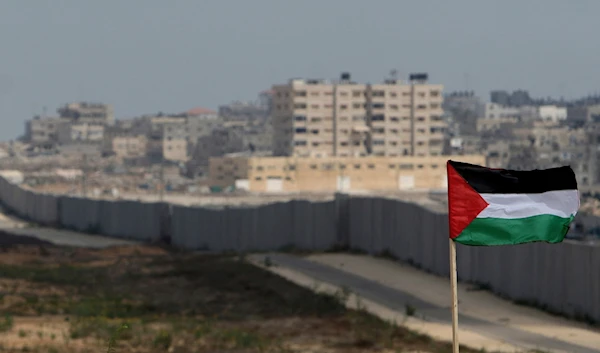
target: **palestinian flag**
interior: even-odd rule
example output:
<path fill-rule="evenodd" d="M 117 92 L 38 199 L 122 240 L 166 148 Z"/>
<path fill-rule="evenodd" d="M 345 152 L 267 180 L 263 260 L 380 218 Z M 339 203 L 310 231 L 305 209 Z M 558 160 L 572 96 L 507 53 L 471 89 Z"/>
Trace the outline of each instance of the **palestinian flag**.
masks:
<path fill-rule="evenodd" d="M 459 162 L 447 161 L 449 219 L 450 237 L 461 244 L 481 246 L 519 244 L 539 241 L 551 243 L 559 243 L 563 240 L 579 207 L 579 197 L 575 175 L 571 167 L 562 167 L 543 170 L 521 171 L 495 169 Z"/>

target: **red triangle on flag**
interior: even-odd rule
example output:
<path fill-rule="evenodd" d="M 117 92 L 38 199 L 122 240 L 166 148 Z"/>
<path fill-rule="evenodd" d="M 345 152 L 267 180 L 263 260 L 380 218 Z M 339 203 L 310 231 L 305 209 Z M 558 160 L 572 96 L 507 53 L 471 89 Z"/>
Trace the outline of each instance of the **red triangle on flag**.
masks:
<path fill-rule="evenodd" d="M 449 223 L 450 238 L 454 239 L 489 205 L 466 181 L 455 169 L 448 161 L 447 165 L 448 193 Z"/>

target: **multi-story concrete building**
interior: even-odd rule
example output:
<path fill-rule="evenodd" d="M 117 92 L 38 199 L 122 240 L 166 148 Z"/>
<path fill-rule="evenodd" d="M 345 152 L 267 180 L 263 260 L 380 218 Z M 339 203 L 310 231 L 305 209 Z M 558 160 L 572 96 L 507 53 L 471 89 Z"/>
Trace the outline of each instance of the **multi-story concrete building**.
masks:
<path fill-rule="evenodd" d="M 112 150 L 117 158 L 121 160 L 126 159 L 132 159 L 145 157 L 147 153 L 147 140 L 146 136 L 142 135 L 120 135 L 112 137 Z"/>
<path fill-rule="evenodd" d="M 69 120 L 75 122 L 109 125 L 109 126 L 113 125 L 115 121 L 114 110 L 112 105 L 99 103 L 81 102 L 76 103 L 69 103 L 58 109 L 57 111 L 61 117 Z"/>
<path fill-rule="evenodd" d="M 162 155 L 165 160 L 180 162 L 184 162 L 188 160 L 188 134 L 187 127 L 185 123 L 164 124 L 164 129 L 162 141 Z"/>
<path fill-rule="evenodd" d="M 487 118 L 483 118 L 477 119 L 476 124 L 476 131 L 479 133 L 489 131 L 495 131 L 500 129 L 505 126 L 509 126 L 517 124 L 520 120 L 516 117 L 512 116 L 507 117 Z"/>
<path fill-rule="evenodd" d="M 310 158 L 302 157 L 231 157 L 211 158 L 209 172 L 211 184 L 215 186 L 232 186 L 258 192 L 281 192 L 342 191 L 411 190 L 445 189 L 447 186 L 446 169 L 447 156 L 427 156 L 371 157 L 332 157 Z M 473 156 L 458 156 L 452 159 L 485 166 L 485 156 L 477 155 Z"/>
<path fill-rule="evenodd" d="M 600 123 L 600 104 L 596 104 L 594 105 L 581 105 L 571 106 L 567 108 L 567 119 L 570 123 L 581 124 L 593 122 L 594 123 Z"/>
<path fill-rule="evenodd" d="M 501 105 L 496 103 L 492 103 L 488 102 L 483 105 L 483 111 L 480 115 L 485 119 L 511 118 L 516 118 L 520 119 L 521 115 L 521 111 L 519 108 L 515 107 Z"/>
<path fill-rule="evenodd" d="M 567 107 L 559 107 L 555 105 L 545 105 L 538 107 L 538 112 L 540 119 L 551 122 L 558 123 L 566 120 L 568 115 L 567 114 Z"/>
<path fill-rule="evenodd" d="M 323 157 L 334 156 L 402 156 L 407 155 L 424 156 L 441 154 L 444 146 L 444 136 L 446 125 L 442 116 L 442 85 L 435 85 L 426 83 L 427 75 L 423 74 L 411 75 L 410 84 L 403 84 L 397 80 L 387 80 L 381 84 L 358 84 L 350 81 L 350 75 L 345 73 L 339 81 L 291 79 L 287 84 L 273 86 L 272 122 L 274 133 L 274 155 L 287 156 Z"/>
<path fill-rule="evenodd" d="M 57 139 L 60 144 L 69 144 L 75 142 L 95 142 L 99 143 L 102 142 L 103 138 L 105 126 L 100 124 L 88 123 L 76 123 L 64 122 L 59 125 L 57 132 Z"/>
<path fill-rule="evenodd" d="M 60 125 L 69 121 L 58 117 L 41 118 L 43 117 L 37 116 L 26 122 L 25 137 L 26 141 L 34 143 L 39 143 L 56 142 L 58 137 L 58 130 Z"/>

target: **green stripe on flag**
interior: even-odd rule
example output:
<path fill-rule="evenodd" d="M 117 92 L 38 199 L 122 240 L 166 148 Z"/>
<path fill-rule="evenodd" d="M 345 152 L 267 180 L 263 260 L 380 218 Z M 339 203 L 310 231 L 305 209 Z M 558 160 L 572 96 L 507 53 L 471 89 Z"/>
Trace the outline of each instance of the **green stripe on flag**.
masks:
<path fill-rule="evenodd" d="M 574 217 L 564 218 L 553 215 L 539 215 L 525 218 L 506 219 L 496 218 L 475 218 L 454 240 L 458 243 L 475 246 L 512 245 L 538 241 L 552 243 L 557 243 L 562 242 Z"/>

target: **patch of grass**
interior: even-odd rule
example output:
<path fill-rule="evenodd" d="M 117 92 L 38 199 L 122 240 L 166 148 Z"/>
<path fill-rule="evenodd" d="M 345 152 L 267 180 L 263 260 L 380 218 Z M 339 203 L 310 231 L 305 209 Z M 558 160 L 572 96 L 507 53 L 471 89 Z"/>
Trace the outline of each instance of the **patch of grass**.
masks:
<path fill-rule="evenodd" d="M 0 322 L 0 332 L 5 332 L 10 331 L 13 327 L 14 324 L 12 315 L 7 314 L 3 317 L 5 318 L 1 321 Z"/>
<path fill-rule="evenodd" d="M 218 348 L 243 349 L 256 349 L 263 350 L 269 345 L 269 341 L 257 333 L 236 328 L 213 332 L 212 338 L 217 344 Z"/>
<path fill-rule="evenodd" d="M 27 333 L 25 330 L 21 329 L 20 331 L 19 329 L 18 335 L 20 338 L 24 338 L 27 337 L 28 334 Z"/>
<path fill-rule="evenodd" d="M 126 324 L 122 324 L 115 332 L 111 337 L 109 340 L 108 349 L 107 348 L 107 353 L 116 353 L 116 347 L 118 340 L 122 338 L 122 334 L 124 330 L 128 330 L 130 325 Z"/>
<path fill-rule="evenodd" d="M 199 339 L 203 337 L 205 337 L 213 332 L 213 324 L 212 320 L 206 320 L 201 322 L 199 326 L 195 328 L 194 335 L 197 339 Z"/>
<path fill-rule="evenodd" d="M 405 315 L 411 317 L 415 315 L 416 313 L 416 308 L 410 304 L 405 304 Z"/>
<path fill-rule="evenodd" d="M 172 337 L 170 332 L 163 330 L 162 330 L 158 332 L 154 338 L 153 342 L 153 346 L 156 348 L 167 350 L 171 345 L 172 343 Z"/>
<path fill-rule="evenodd" d="M 0 277 L 12 279 L 21 279 L 33 282 L 49 283 L 59 285 L 79 285 L 94 284 L 100 282 L 104 277 L 104 271 L 96 268 L 87 268 L 64 265 L 60 265 L 55 267 L 22 266 L 14 265 L 0 265 Z"/>
<path fill-rule="evenodd" d="M 71 324 L 69 330 L 69 338 L 74 339 L 78 339 L 90 337 L 94 337 L 105 340 L 118 339 L 122 340 L 131 338 L 129 332 L 130 324 L 127 323 L 117 322 L 101 317 L 95 317 L 93 318 L 80 318 L 71 321 Z"/>
<path fill-rule="evenodd" d="M 103 317 L 111 319 L 118 318 L 130 318 L 142 316 L 156 312 L 156 307 L 142 303 L 137 302 L 118 297 L 104 296 L 101 295 L 96 297 L 84 298 L 78 301 L 71 302 L 66 309 L 66 313 L 80 317 Z"/>

